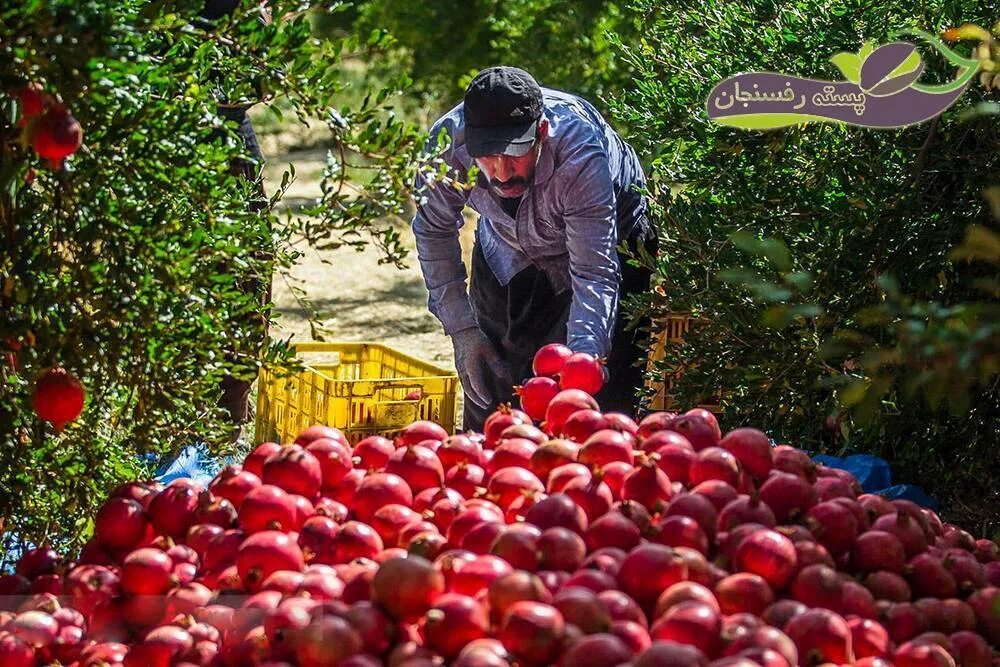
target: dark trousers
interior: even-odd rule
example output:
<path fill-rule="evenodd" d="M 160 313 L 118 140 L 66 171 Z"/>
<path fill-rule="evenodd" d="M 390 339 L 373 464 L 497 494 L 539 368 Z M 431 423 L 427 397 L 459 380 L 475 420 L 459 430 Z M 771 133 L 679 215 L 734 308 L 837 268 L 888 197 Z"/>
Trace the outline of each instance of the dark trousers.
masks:
<path fill-rule="evenodd" d="M 231 173 L 244 179 L 253 185 L 248 202 L 249 209 L 260 214 L 267 207 L 267 198 L 263 188 L 260 171 L 264 160 L 255 132 L 246 108 L 219 108 L 220 116 L 237 124 L 237 131 L 244 143 L 246 152 L 253 160 L 239 158 L 233 160 L 230 166 Z M 237 425 L 247 422 L 250 418 L 249 397 L 252 384 L 255 378 L 239 377 L 227 374 L 220 383 L 222 393 L 218 405 L 227 411 L 232 422 Z M 241 292 L 255 295 L 264 311 L 271 301 L 271 275 L 248 275 L 237 281 Z M 233 327 L 251 327 L 258 335 L 254 338 L 259 341 L 258 348 L 266 339 L 269 323 L 266 313 L 247 321 L 234 322 Z M 236 363 L 241 353 L 256 356 L 259 349 L 246 350 L 232 350 L 227 353 L 227 359 Z M 256 259 L 268 260 L 274 256 L 270 247 L 261 247 L 255 253 Z"/>
<path fill-rule="evenodd" d="M 533 376 L 531 365 L 535 352 L 546 343 L 566 343 L 572 290 L 556 293 L 544 272 L 534 267 L 523 269 L 505 286 L 500 285 L 489 267 L 477 241 L 473 249 L 469 292 L 471 302 L 478 324 L 505 362 L 515 383 L 519 383 Z M 622 312 L 621 304 L 627 296 L 649 290 L 651 273 L 646 269 L 629 265 L 625 256 L 619 253 L 621 278 L 619 290 L 619 310 L 607 364 L 610 380 L 595 397 L 605 412 L 618 411 L 634 415 L 638 404 L 637 391 L 642 384 L 644 364 L 638 364 L 648 356 L 648 318 L 627 331 L 628 319 Z M 488 408 L 479 408 L 466 395 L 464 405 L 464 429 L 481 431 L 484 421 L 499 403 L 508 402 L 516 405 L 511 388 L 496 383 L 491 389 L 496 402 Z M 638 224 L 632 225 L 625 245 L 634 253 L 641 244 L 649 254 L 655 254 L 658 245 L 655 233 L 644 216 Z"/>

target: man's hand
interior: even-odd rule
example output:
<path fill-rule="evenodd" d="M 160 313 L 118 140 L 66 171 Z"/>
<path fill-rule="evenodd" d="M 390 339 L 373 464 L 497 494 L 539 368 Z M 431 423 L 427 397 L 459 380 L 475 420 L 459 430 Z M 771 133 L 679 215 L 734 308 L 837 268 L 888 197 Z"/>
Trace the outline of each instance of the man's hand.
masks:
<path fill-rule="evenodd" d="M 478 407 L 487 408 L 496 399 L 491 388 L 496 386 L 511 387 L 513 382 L 505 365 L 493 345 L 477 326 L 453 333 L 452 337 L 455 353 L 456 366 L 464 391 Z"/>

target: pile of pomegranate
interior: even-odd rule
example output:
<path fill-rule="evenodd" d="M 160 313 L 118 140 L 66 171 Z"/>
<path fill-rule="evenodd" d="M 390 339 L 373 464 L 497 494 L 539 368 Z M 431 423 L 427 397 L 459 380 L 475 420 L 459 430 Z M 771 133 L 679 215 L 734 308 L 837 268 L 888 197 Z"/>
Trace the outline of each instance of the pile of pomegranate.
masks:
<path fill-rule="evenodd" d="M 997 543 L 974 536 L 908 501 L 863 494 L 850 473 L 816 465 L 805 453 L 787 445 L 772 446 L 764 432 L 742 427 L 724 434 L 709 411 L 650 414 L 637 423 L 625 414 L 601 413 L 591 394 L 600 389 L 604 374 L 596 360 L 549 345 L 536 356 L 535 377 L 520 387 L 521 409 L 501 406 L 478 433 L 447 434 L 437 423 L 415 421 L 392 440 L 374 435 L 352 445 L 337 429 L 313 425 L 288 444 L 263 443 L 240 464 L 225 468 L 206 488 L 185 478 L 167 484 L 132 482 L 116 490 L 94 518 L 94 536 L 71 564 L 46 547 L 28 551 L 0 584 L 0 666 L 37 665 L 213 666 L 278 665 L 329 666 L 583 667 L 865 665 L 990 667 L 1000 663 L 1000 556 Z"/>

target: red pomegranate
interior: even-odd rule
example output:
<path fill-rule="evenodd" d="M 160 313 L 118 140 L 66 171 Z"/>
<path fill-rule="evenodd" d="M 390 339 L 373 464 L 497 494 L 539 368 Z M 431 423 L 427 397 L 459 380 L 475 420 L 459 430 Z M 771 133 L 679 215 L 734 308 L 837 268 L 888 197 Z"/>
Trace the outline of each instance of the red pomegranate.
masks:
<path fill-rule="evenodd" d="M 386 473 L 397 475 L 403 479 L 413 492 L 419 492 L 425 489 L 441 487 L 444 479 L 444 472 L 443 467 L 435 452 L 427 447 L 415 444 L 400 447 L 394 452 L 385 468 Z"/>
<path fill-rule="evenodd" d="M 415 445 L 427 440 L 431 440 L 442 442 L 449 436 L 443 427 L 434 422 L 426 420 L 418 420 L 406 426 L 401 432 L 398 440 L 400 445 L 404 446 Z"/>
<path fill-rule="evenodd" d="M 520 664 L 539 667 L 552 664 L 560 651 L 566 628 L 565 622 L 559 611 L 551 605 L 532 601 L 520 601 L 512 604 L 507 610 L 497 636 L 509 652 L 516 656 Z"/>
<path fill-rule="evenodd" d="M 559 373 L 559 386 L 563 389 L 575 389 L 583 391 L 592 396 L 598 393 L 604 384 L 605 380 L 604 369 L 604 361 L 584 352 L 573 354 L 564 361 Z"/>
<path fill-rule="evenodd" d="M 382 606 L 395 618 L 401 620 L 412 620 L 418 618 L 429 610 L 440 595 L 445 592 L 445 578 L 432 563 L 418 556 L 411 556 L 406 558 L 396 558 L 388 560 L 379 567 L 372 582 L 372 600 Z"/>
<path fill-rule="evenodd" d="M 36 382 L 32 398 L 32 405 L 35 413 L 40 419 L 50 422 L 57 433 L 61 432 L 66 424 L 75 420 L 81 413 L 84 407 L 85 391 L 77 378 L 64 368 L 54 367 L 43 372 Z"/>
<path fill-rule="evenodd" d="M 31 143 L 34 150 L 54 168 L 58 168 L 61 164 L 62 160 L 76 152 L 82 142 L 83 134 L 81 126 L 65 107 L 59 104 L 53 104 L 34 121 L 31 130 Z"/>
<path fill-rule="evenodd" d="M 773 530 L 758 530 L 745 537 L 736 549 L 734 559 L 734 565 L 738 570 L 759 575 L 776 591 L 783 589 L 791 579 L 796 570 L 797 562 L 797 553 L 794 545 L 788 538 Z"/>
<path fill-rule="evenodd" d="M 486 637 L 489 627 L 487 612 L 481 604 L 471 597 L 452 593 L 448 593 L 439 597 L 425 614 L 422 629 L 425 645 L 439 653 L 446 658 L 455 658 L 467 644 L 477 639 Z"/>
<path fill-rule="evenodd" d="M 134 500 L 123 498 L 112 498 L 96 513 L 94 535 L 103 545 L 116 550 L 128 550 L 136 547 L 143 538 L 147 536 L 150 526 L 148 518 L 141 504 Z"/>
<path fill-rule="evenodd" d="M 785 627 L 785 631 L 797 647 L 801 665 L 817 665 L 823 663 L 845 664 L 855 662 L 851 630 L 846 621 L 839 615 L 826 609 L 811 609 L 792 618 Z"/>
<path fill-rule="evenodd" d="M 323 481 L 322 470 L 320 463 L 311 453 L 301 446 L 292 444 L 283 447 L 265 460 L 262 467 L 262 480 L 264 484 L 274 485 L 292 494 L 300 495 L 311 500 L 317 496 Z"/>
<path fill-rule="evenodd" d="M 546 410 L 550 402 L 560 390 L 559 384 L 554 380 L 548 377 L 532 377 L 522 385 L 515 387 L 515 392 L 520 399 L 521 407 L 534 421 L 544 421 Z"/>
<path fill-rule="evenodd" d="M 559 343 L 551 343 L 543 346 L 535 353 L 532 364 L 532 369 L 536 376 L 546 376 L 551 378 L 557 376 L 562 369 L 564 363 L 573 353 L 569 347 Z"/>
<path fill-rule="evenodd" d="M 302 571 L 305 566 L 303 553 L 293 537 L 278 531 L 267 530 L 250 535 L 239 547 L 236 557 L 236 563 L 240 578 L 246 588 L 251 591 L 258 590 L 261 583 L 275 571 L 282 570 Z"/>
<path fill-rule="evenodd" d="M 552 398 L 546 411 L 545 420 L 545 427 L 550 434 L 557 436 L 562 434 L 564 425 L 568 418 L 575 412 L 579 410 L 599 410 L 599 406 L 592 396 L 578 389 L 565 389 Z"/>
<path fill-rule="evenodd" d="M 671 641 L 694 646 L 706 656 L 715 656 L 720 648 L 721 642 L 720 634 L 722 623 L 719 613 L 709 605 L 693 601 L 685 601 L 672 607 L 651 626 L 650 635 L 653 640 Z"/>
<path fill-rule="evenodd" d="M 358 466 L 364 470 L 382 470 L 395 450 L 395 446 L 392 441 L 382 436 L 374 435 L 365 438 L 358 442 L 353 451 L 354 456 L 359 458 Z"/>
<path fill-rule="evenodd" d="M 752 428 L 738 428 L 728 433 L 720 442 L 719 446 L 731 452 L 737 459 L 741 466 L 745 470 L 758 481 L 765 479 L 773 466 L 772 450 L 769 438 L 762 432 Z"/>

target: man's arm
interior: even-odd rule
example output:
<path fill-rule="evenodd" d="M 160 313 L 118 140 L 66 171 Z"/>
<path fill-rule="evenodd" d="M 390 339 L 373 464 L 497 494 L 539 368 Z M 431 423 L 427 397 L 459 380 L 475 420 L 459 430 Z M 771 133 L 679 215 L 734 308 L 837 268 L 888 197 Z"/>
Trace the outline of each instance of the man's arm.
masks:
<path fill-rule="evenodd" d="M 441 322 L 447 335 L 477 326 L 467 292 L 466 284 L 467 272 L 462 260 L 459 231 L 463 223 L 462 212 L 468 197 L 467 191 L 457 189 L 448 182 L 432 182 L 430 174 L 418 173 L 416 190 L 417 210 L 412 223 L 421 270 L 429 293 L 428 308 Z M 449 167 L 448 177 L 463 181 L 467 175 L 465 169 L 452 158 L 452 148 L 448 147 L 442 156 Z M 436 125 L 432 130 L 427 152 L 435 151 L 436 135 L 440 128 Z"/>
<path fill-rule="evenodd" d="M 573 294 L 568 322 L 567 345 L 576 352 L 585 352 L 605 358 L 610 352 L 618 306 L 620 269 L 617 252 L 616 201 L 612 176 L 607 154 L 599 144 L 589 143 L 580 147 L 570 161 L 580 166 L 562 194 L 570 272 Z"/>

